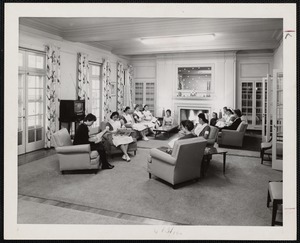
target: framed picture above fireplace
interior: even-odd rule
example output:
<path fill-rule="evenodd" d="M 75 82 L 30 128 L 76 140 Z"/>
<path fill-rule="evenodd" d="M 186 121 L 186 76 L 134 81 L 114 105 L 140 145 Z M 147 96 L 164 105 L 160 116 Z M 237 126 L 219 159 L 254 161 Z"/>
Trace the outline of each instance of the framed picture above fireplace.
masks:
<path fill-rule="evenodd" d="M 210 99 L 212 98 L 214 83 L 214 67 L 211 63 L 210 65 L 188 66 L 177 67 L 177 82 L 176 97 L 181 98 Z"/>

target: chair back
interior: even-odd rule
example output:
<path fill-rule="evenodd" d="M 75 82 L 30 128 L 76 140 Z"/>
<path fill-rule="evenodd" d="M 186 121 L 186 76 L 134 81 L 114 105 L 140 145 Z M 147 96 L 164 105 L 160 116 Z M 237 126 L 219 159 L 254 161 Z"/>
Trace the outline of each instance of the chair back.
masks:
<path fill-rule="evenodd" d="M 66 128 L 64 128 L 54 133 L 53 136 L 54 147 L 58 147 L 69 146 L 73 145 L 71 139 L 71 138 Z"/>
<path fill-rule="evenodd" d="M 107 122 L 103 121 L 101 122 L 100 123 L 100 130 L 103 131 L 107 128 L 106 127 Z"/>
<path fill-rule="evenodd" d="M 218 133 L 219 129 L 217 127 L 211 126 L 210 125 L 210 130 L 209 137 L 207 139 L 207 146 L 213 146 L 217 139 L 218 135 Z"/>
<path fill-rule="evenodd" d="M 204 152 L 205 147 L 207 143 L 207 140 L 202 137 L 195 137 L 197 138 L 184 139 L 175 141 L 174 147 L 172 152 L 172 156 L 176 158 L 177 158 L 177 163 L 180 163 L 190 161 L 196 161 L 199 163 L 202 159 Z"/>
<path fill-rule="evenodd" d="M 237 130 L 238 132 L 245 133 L 247 128 L 248 124 L 244 122 L 241 122 L 238 127 Z"/>

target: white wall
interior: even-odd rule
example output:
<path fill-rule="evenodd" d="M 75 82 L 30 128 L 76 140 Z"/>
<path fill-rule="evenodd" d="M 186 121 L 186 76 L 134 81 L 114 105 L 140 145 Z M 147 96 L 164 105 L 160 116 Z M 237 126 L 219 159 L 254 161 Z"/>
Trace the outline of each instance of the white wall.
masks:
<path fill-rule="evenodd" d="M 139 81 L 143 79 L 156 79 L 156 115 L 161 116 L 163 108 L 173 110 L 174 118 L 178 117 L 175 110 L 178 104 L 185 104 L 199 107 L 209 107 L 212 113 L 214 111 L 218 111 L 224 106 L 234 106 L 235 100 L 235 52 L 226 52 L 208 53 L 181 54 L 157 55 L 158 56 L 133 58 L 131 61 L 135 71 L 134 81 Z M 210 64 L 214 67 L 213 86 L 214 93 L 212 99 L 200 99 L 194 100 L 178 98 L 176 97 L 177 73 L 177 68 L 187 66 L 196 66 L 205 65 Z"/>
<path fill-rule="evenodd" d="M 89 60 L 92 61 L 102 63 L 104 58 L 110 60 L 111 64 L 111 81 L 116 83 L 117 63 L 120 60 L 125 66 L 128 64 L 128 60 L 119 57 L 107 51 L 103 50 L 83 44 L 79 43 L 70 42 L 65 40 L 58 36 L 52 35 L 48 33 L 36 30 L 35 29 L 23 26 L 20 26 L 19 41 L 19 46 L 36 50 L 45 51 L 45 45 L 53 44 L 60 47 L 61 53 L 61 99 L 76 99 L 77 95 L 76 87 L 77 79 L 77 53 L 82 52 L 89 55 Z M 114 110 L 116 109 L 116 95 L 111 103 L 111 109 Z"/>
<path fill-rule="evenodd" d="M 273 65 L 274 69 L 279 69 L 283 70 L 283 41 L 281 40 L 280 44 L 276 50 L 274 52 L 274 63 Z"/>

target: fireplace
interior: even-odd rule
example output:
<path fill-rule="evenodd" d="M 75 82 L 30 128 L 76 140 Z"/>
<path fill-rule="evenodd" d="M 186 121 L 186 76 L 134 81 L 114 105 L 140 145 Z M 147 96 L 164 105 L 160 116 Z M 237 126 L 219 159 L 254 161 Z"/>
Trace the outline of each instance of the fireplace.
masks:
<path fill-rule="evenodd" d="M 193 124 L 198 123 L 198 114 L 203 112 L 208 120 L 210 119 L 211 107 L 207 107 L 206 105 L 201 105 L 201 106 L 193 104 L 175 104 L 175 114 L 174 118 L 175 118 L 177 123 L 180 124 L 181 121 L 184 120 L 190 120 L 194 122 L 195 123 Z"/>

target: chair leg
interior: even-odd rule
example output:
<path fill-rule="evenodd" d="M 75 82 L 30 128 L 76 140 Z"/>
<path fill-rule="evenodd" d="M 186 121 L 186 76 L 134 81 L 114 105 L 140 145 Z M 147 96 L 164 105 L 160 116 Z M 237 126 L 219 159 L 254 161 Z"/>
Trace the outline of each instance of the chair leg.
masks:
<path fill-rule="evenodd" d="M 134 156 L 136 156 L 136 149 L 134 152 Z"/>
<path fill-rule="evenodd" d="M 276 201 L 274 200 L 273 199 L 273 203 L 272 218 L 272 226 L 276 225 L 275 224 L 276 217 L 277 211 L 277 206 L 278 206 Z"/>
<path fill-rule="evenodd" d="M 267 207 L 269 207 L 269 206 L 270 200 L 271 202 L 270 195 L 269 190 L 268 190 L 267 203 Z"/>
<path fill-rule="evenodd" d="M 261 164 L 263 164 L 264 156 L 264 150 L 262 150 L 261 153 Z"/>
<path fill-rule="evenodd" d="M 151 173 L 149 173 L 149 179 L 151 179 Z"/>

